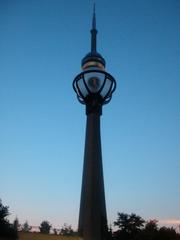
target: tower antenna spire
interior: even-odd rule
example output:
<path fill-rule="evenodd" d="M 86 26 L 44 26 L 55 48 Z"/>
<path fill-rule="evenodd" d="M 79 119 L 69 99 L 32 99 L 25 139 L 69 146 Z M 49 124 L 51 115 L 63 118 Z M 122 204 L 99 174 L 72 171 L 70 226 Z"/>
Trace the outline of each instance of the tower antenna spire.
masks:
<path fill-rule="evenodd" d="M 96 52 L 97 41 L 96 37 L 97 33 L 96 24 L 96 11 L 95 4 L 94 2 L 93 9 L 93 15 L 92 22 L 91 37 L 91 52 L 94 53 Z"/>
<path fill-rule="evenodd" d="M 92 25 L 92 29 L 96 29 L 96 6 L 94 2 L 93 9 L 93 18 Z"/>

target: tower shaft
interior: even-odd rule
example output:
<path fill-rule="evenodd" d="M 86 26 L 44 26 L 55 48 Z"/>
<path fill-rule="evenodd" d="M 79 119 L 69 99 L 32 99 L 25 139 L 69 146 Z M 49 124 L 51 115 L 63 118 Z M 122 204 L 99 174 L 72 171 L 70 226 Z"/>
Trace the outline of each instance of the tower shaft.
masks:
<path fill-rule="evenodd" d="M 82 236 L 84 240 L 102 240 L 106 239 L 107 233 L 107 221 L 105 199 L 104 185 L 103 174 L 102 157 L 101 148 L 100 123 L 100 114 L 95 113 L 91 113 L 87 115 L 86 136 L 85 144 L 84 161 L 83 174 L 81 194 L 81 198 L 79 220 L 79 224 L 78 229 L 80 236 Z"/>

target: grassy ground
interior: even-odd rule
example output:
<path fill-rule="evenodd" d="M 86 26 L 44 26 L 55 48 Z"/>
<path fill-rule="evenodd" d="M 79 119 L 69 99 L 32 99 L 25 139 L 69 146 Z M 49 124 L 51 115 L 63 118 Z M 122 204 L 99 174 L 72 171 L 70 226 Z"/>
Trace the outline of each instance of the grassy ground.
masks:
<path fill-rule="evenodd" d="M 19 240 L 82 240 L 81 238 L 77 237 L 68 237 L 50 234 L 33 233 L 29 233 L 19 232 Z"/>

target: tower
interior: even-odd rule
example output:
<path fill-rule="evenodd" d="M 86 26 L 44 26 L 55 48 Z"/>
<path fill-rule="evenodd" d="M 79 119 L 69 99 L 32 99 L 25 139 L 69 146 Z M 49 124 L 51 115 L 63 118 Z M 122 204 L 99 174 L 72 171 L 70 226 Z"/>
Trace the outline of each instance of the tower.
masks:
<path fill-rule="evenodd" d="M 102 106 L 110 101 L 113 93 L 116 87 L 116 81 L 110 74 L 105 71 L 105 67 L 106 63 L 104 58 L 97 52 L 97 35 L 96 22 L 95 5 L 92 19 L 91 40 L 91 50 L 82 60 L 82 72 L 76 76 L 73 82 L 73 87 L 77 95 L 79 101 L 86 106 L 87 123 L 86 124 L 86 134 L 84 156 L 84 161 L 82 183 L 80 207 L 78 229 L 80 235 L 85 240 L 103 240 L 107 239 L 107 219 L 105 197 L 103 172 L 101 144 L 100 127 L 100 117 L 102 114 Z"/>

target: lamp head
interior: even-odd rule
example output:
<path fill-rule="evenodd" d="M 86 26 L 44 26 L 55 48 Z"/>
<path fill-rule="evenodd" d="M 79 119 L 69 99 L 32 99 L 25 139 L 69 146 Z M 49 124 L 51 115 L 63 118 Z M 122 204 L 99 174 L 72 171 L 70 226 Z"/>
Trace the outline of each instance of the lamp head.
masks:
<path fill-rule="evenodd" d="M 97 67 L 89 67 L 89 68 L 85 70 L 76 76 L 73 82 L 73 87 L 75 91 L 77 94 L 78 99 L 82 104 L 86 104 L 87 105 L 92 103 L 93 102 L 101 105 L 106 104 L 111 100 L 112 94 L 115 90 L 116 86 L 116 82 L 114 78 L 110 74 L 103 70 Z"/>

